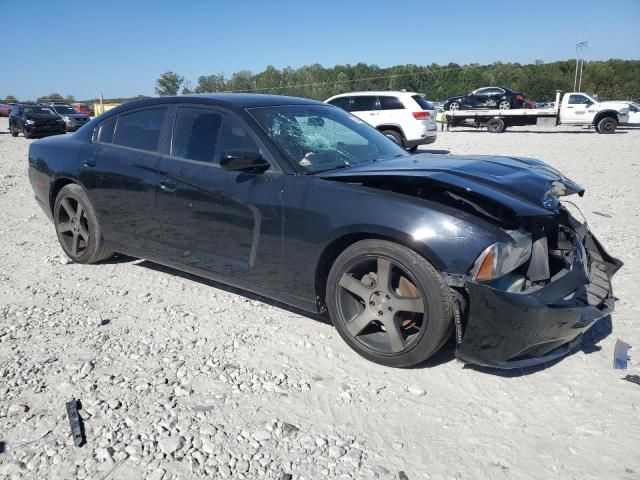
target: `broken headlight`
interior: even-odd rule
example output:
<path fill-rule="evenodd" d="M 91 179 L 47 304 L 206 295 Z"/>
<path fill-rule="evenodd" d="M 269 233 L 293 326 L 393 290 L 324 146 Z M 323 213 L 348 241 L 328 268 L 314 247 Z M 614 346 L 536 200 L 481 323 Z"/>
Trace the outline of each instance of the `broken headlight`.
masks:
<path fill-rule="evenodd" d="M 513 241 L 505 242 L 498 242 L 485 249 L 475 262 L 471 272 L 471 277 L 473 281 L 482 282 L 490 281 L 498 278 L 514 270 L 530 259 L 532 250 L 532 240 L 530 232 L 516 231 L 507 231 Z"/>

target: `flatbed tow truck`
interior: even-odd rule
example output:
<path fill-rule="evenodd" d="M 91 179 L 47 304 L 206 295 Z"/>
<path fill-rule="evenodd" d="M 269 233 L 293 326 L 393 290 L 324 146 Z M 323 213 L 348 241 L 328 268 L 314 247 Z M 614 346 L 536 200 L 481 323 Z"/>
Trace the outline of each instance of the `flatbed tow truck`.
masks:
<path fill-rule="evenodd" d="M 560 101 L 562 91 L 557 91 L 555 107 L 539 109 L 491 109 L 457 110 L 446 111 L 445 115 L 447 127 L 468 126 L 477 128 L 486 127 L 489 132 L 496 133 L 501 133 L 511 126 L 541 125 L 545 126 L 572 125 L 593 126 L 598 133 L 607 134 L 614 133 L 619 124 L 628 122 L 629 105 L 619 102 L 598 102 L 587 94 L 578 92 L 565 93 Z"/>

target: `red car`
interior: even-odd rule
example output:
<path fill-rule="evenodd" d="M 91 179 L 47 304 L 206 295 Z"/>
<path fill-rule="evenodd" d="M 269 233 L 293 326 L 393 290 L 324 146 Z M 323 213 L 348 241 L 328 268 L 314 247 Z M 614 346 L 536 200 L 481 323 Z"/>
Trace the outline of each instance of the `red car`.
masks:
<path fill-rule="evenodd" d="M 91 115 L 90 109 L 89 108 L 87 104 L 79 103 L 72 103 L 71 105 L 77 113 L 85 114 L 87 115 Z"/>
<path fill-rule="evenodd" d="M 8 117 L 13 107 L 11 105 L 1 104 L 0 105 L 0 117 Z"/>

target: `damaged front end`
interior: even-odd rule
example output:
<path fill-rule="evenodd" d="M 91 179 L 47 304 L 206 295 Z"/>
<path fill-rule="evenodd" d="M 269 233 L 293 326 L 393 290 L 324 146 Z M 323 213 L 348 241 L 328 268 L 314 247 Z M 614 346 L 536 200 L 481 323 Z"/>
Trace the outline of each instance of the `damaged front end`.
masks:
<path fill-rule="evenodd" d="M 467 305 L 458 326 L 458 348 L 455 356 L 466 362 L 500 368 L 520 368 L 550 361 L 566 354 L 579 343 L 582 334 L 597 321 L 613 311 L 614 299 L 611 287 L 611 278 L 622 265 L 621 261 L 610 256 L 590 231 L 586 223 L 578 222 L 563 205 L 558 205 L 558 213 L 549 219 L 531 219 L 527 227 L 529 238 L 521 231 L 515 232 L 514 253 L 482 253 L 463 286 Z M 500 270 L 504 258 L 512 263 Z"/>

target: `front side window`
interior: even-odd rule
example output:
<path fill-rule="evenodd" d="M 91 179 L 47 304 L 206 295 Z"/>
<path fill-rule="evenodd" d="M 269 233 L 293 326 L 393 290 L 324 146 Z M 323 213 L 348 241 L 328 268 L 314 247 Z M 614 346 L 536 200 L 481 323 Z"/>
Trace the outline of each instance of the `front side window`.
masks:
<path fill-rule="evenodd" d="M 117 117 L 114 117 L 103 122 L 98 126 L 96 134 L 96 141 L 102 143 L 112 143 Z"/>
<path fill-rule="evenodd" d="M 390 96 L 379 96 L 380 106 L 382 110 L 397 110 L 405 108 L 402 102 L 399 98 Z"/>
<path fill-rule="evenodd" d="M 150 151 L 157 151 L 159 142 L 161 129 L 167 112 L 167 108 L 153 108 L 129 113 L 121 114 L 118 120 L 113 143 L 122 146 Z"/>
<path fill-rule="evenodd" d="M 319 171 L 351 166 L 408 155 L 406 151 L 361 120 L 348 114 L 340 109 L 319 105 L 303 105 L 301 106 L 279 106 L 248 109 L 250 113 L 287 159 L 305 173 L 314 173 Z"/>
<path fill-rule="evenodd" d="M 350 111 L 354 112 L 363 111 L 379 110 L 378 104 L 376 96 L 354 96 L 351 104 Z"/>
<path fill-rule="evenodd" d="M 215 159 L 216 147 L 222 124 L 223 118 L 222 113 L 213 110 L 198 108 L 180 108 L 177 115 L 174 130 L 172 145 L 172 156 L 204 162 L 213 163 Z"/>

